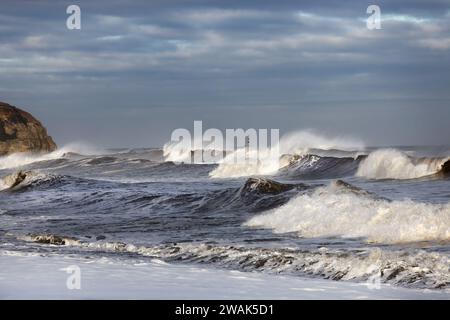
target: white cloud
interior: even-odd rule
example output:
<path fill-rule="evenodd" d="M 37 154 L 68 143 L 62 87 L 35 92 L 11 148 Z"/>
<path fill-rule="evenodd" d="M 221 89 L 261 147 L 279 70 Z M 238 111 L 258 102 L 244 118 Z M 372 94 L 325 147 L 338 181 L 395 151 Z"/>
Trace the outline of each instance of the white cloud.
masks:
<path fill-rule="evenodd" d="M 108 35 L 110 36 L 106 36 L 98 37 L 97 40 L 102 41 L 113 41 L 111 42 L 123 40 L 126 37 L 123 35 Z"/>
<path fill-rule="evenodd" d="M 421 24 L 434 21 L 430 18 L 417 17 L 410 15 L 387 14 L 382 14 L 381 17 L 382 22 L 384 21 L 388 21 L 403 22 L 408 23 Z"/>
<path fill-rule="evenodd" d="M 111 28 L 113 27 L 122 26 L 127 24 L 131 21 L 129 20 L 131 19 L 118 16 L 110 15 L 95 15 L 94 17 L 96 22 L 101 26 L 106 26 Z"/>
<path fill-rule="evenodd" d="M 247 19 L 262 18 L 270 16 L 270 12 L 261 11 L 255 10 L 247 10 L 239 9 L 241 10 L 225 9 L 200 9 L 196 10 L 185 10 L 177 13 L 175 16 L 176 19 L 181 22 L 185 22 L 195 24 L 214 24 L 223 22 L 231 20 L 242 19 Z"/>
<path fill-rule="evenodd" d="M 274 12 L 243 9 L 217 9 L 180 10 L 167 14 L 163 19 L 151 21 L 133 16 L 98 15 L 84 24 L 90 25 L 89 32 L 80 33 L 78 37 L 70 37 L 64 28 L 47 29 L 52 24 L 46 24 L 45 34 L 34 32 L 2 44 L 0 48 L 0 67 L 11 73 L 79 71 L 120 71 L 157 68 L 184 71 L 211 70 L 219 65 L 224 66 L 228 70 L 239 70 L 277 64 L 299 66 L 309 62 L 330 64 L 343 62 L 360 64 L 373 61 L 374 55 L 380 55 L 386 47 L 399 53 L 392 55 L 393 59 L 406 56 L 402 53 L 411 48 L 447 50 L 450 46 L 450 41 L 447 35 L 448 21 L 404 15 L 384 15 L 386 25 L 383 30 L 369 31 L 360 18 L 319 15 L 308 12 L 284 10 Z M 253 19 L 251 23 L 231 28 L 218 24 L 227 21 Z M 133 47 L 126 46 L 120 42 L 128 38 L 133 40 Z M 114 46 L 102 46 L 97 42 L 112 42 Z M 193 24 L 180 26 L 173 22 Z M 171 24 L 163 25 L 164 21 Z"/>
<path fill-rule="evenodd" d="M 32 36 L 28 36 L 23 39 L 23 45 L 25 48 L 32 49 L 40 49 L 45 48 L 48 46 L 48 42 L 46 37 L 44 36 L 40 36 L 34 35 Z"/>
<path fill-rule="evenodd" d="M 169 28 L 162 27 L 157 25 L 143 24 L 131 24 L 128 29 L 130 33 L 137 34 L 147 35 L 152 36 L 173 36 L 179 33 L 174 30 Z"/>
<path fill-rule="evenodd" d="M 418 41 L 419 45 L 426 48 L 441 50 L 446 50 L 450 49 L 450 37 L 446 37 L 448 38 L 433 38 L 423 39 Z"/>

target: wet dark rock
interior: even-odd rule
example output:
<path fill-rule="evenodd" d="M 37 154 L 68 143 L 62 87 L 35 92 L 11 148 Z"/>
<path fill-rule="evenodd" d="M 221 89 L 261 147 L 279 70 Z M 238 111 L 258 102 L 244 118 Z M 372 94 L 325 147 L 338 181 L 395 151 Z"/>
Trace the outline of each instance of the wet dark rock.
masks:
<path fill-rule="evenodd" d="M 13 173 L 3 178 L 3 184 L 9 188 L 11 189 L 17 186 L 24 181 L 31 172 L 27 171 L 20 171 Z"/>
<path fill-rule="evenodd" d="M 39 236 L 35 236 L 32 238 L 34 242 L 44 244 L 63 245 L 67 244 L 66 243 L 66 239 L 62 237 L 54 235 L 37 235 Z"/>
<path fill-rule="evenodd" d="M 441 169 L 441 172 L 445 175 L 450 175 L 450 160 L 448 160 L 442 165 Z"/>
<path fill-rule="evenodd" d="M 57 146 L 52 139 L 47 133 L 46 128 L 35 118 L 29 113 L 3 102 L 0 102 L 0 155 L 5 155 L 20 152 L 50 152 L 56 150 Z"/>
<path fill-rule="evenodd" d="M 296 188 L 296 185 L 292 184 L 285 184 L 274 181 L 269 179 L 261 178 L 249 178 L 244 185 L 242 189 L 243 192 L 250 191 L 266 194 L 276 194 Z"/>

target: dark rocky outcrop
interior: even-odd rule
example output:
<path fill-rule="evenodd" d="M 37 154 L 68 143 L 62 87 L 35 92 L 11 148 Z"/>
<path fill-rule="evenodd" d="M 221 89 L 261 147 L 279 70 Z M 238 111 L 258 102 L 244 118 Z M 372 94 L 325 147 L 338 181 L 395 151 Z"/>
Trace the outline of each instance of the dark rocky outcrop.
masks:
<path fill-rule="evenodd" d="M 33 239 L 34 242 L 44 244 L 64 245 L 65 245 L 65 239 L 59 236 L 53 235 L 38 235 L 40 236 L 35 236 Z"/>
<path fill-rule="evenodd" d="M 25 191 L 36 188 L 42 188 L 42 189 L 55 187 L 65 183 L 66 181 L 64 176 L 62 176 L 51 174 L 47 174 L 35 171 L 29 171 L 19 170 L 21 171 L 14 172 L 0 179 L 0 185 L 1 191 Z"/>
<path fill-rule="evenodd" d="M 19 185 L 32 173 L 28 171 L 18 171 L 7 176 L 2 179 L 3 184 L 7 187 L 7 188 L 12 189 Z"/>
<path fill-rule="evenodd" d="M 250 192 L 252 191 L 263 194 L 277 194 L 286 191 L 290 190 L 296 187 L 296 185 L 290 184 L 285 184 L 274 181 L 269 179 L 261 178 L 249 178 L 247 180 L 242 188 L 241 193 Z"/>
<path fill-rule="evenodd" d="M 29 113 L 3 102 L 0 102 L 0 156 L 18 152 L 50 152 L 56 150 L 57 147 L 52 138 L 48 135 L 44 126 Z"/>
<path fill-rule="evenodd" d="M 75 243 L 79 243 L 79 240 L 75 238 L 71 237 L 64 237 L 56 235 L 30 235 L 31 239 L 31 241 L 42 244 L 61 245 L 67 245 Z"/>
<path fill-rule="evenodd" d="M 450 160 L 448 160 L 442 165 L 441 169 L 441 173 L 447 176 L 450 176 Z"/>

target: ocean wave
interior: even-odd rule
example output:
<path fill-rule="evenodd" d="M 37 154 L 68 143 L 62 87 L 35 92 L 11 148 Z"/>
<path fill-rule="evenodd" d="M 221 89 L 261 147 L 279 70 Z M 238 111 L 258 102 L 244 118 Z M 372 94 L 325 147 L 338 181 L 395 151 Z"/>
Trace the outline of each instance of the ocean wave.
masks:
<path fill-rule="evenodd" d="M 244 224 L 247 226 L 272 229 L 276 233 L 296 232 L 302 237 L 327 237 L 362 238 L 370 242 L 395 244 L 400 243 L 426 241 L 450 241 L 450 203 L 445 205 L 420 203 L 409 200 L 393 201 L 377 198 L 372 195 L 354 191 L 348 187 L 333 183 L 329 186 L 317 188 L 312 194 L 302 194 L 294 198 L 284 205 L 266 213 L 252 218 Z"/>
<path fill-rule="evenodd" d="M 368 157 L 361 162 L 356 173 L 357 176 L 373 179 L 413 179 L 432 175 L 442 171 L 444 163 L 449 159 L 435 158 L 413 158 L 398 150 L 394 149 L 384 149 L 371 152 Z"/>
<path fill-rule="evenodd" d="M 313 154 L 300 155 L 290 156 L 289 163 L 280 169 L 279 174 L 295 179 L 299 178 L 306 179 L 331 178 L 339 178 L 348 176 L 352 176 L 356 173 L 359 164 L 364 157 L 365 156 L 357 156 L 356 158 L 350 157 L 340 157 L 320 156 Z"/>
<path fill-rule="evenodd" d="M 56 175 L 45 173 L 38 172 L 34 171 L 18 171 L 4 177 L 0 181 L 0 190 L 4 190 L 15 191 L 24 190 L 28 188 L 45 185 L 48 187 L 52 187 L 58 184 L 63 181 L 63 176 Z"/>
<path fill-rule="evenodd" d="M 209 173 L 209 176 L 213 178 L 231 178 L 246 177 L 254 175 L 273 175 L 277 173 L 280 167 L 280 159 L 278 154 L 272 154 L 269 149 L 266 154 L 261 154 L 257 151 L 253 150 L 247 151 L 243 148 L 229 154 L 220 162 L 216 168 Z"/>
<path fill-rule="evenodd" d="M 5 169 L 10 169 L 25 166 L 36 162 L 52 160 L 59 159 L 69 156 L 73 155 L 86 154 L 100 154 L 105 151 L 85 144 L 77 143 L 73 143 L 69 144 L 50 153 L 45 154 L 35 153 L 16 153 L 6 156 L 0 157 L 0 170 Z"/>
<path fill-rule="evenodd" d="M 352 176 L 356 176 L 371 179 L 413 179 L 437 175 L 448 176 L 450 172 L 450 162 L 449 158 L 415 158 L 395 149 L 383 149 L 372 152 L 368 155 L 354 153 L 354 157 L 342 156 L 344 157 L 327 156 L 308 153 L 306 154 L 284 154 L 277 163 L 272 159 L 256 164 L 222 163 L 212 171 L 209 175 L 216 178 L 235 177 L 254 175 L 277 175 L 291 179 L 321 179 L 325 178 L 332 179 Z"/>
<path fill-rule="evenodd" d="M 199 211 L 213 211 L 241 209 L 244 208 L 250 212 L 261 211 L 280 206 L 288 201 L 299 192 L 303 192 L 316 187 L 300 183 L 298 184 L 287 184 L 281 183 L 265 178 L 248 178 L 241 188 L 233 189 L 229 189 L 210 192 L 201 198 L 194 210 Z"/>
<path fill-rule="evenodd" d="M 248 212 L 258 212 L 274 208 L 286 203 L 299 192 L 305 192 L 317 186 L 310 186 L 302 183 L 296 184 L 286 184 L 263 178 L 249 178 L 243 183 L 241 187 L 233 188 L 228 188 L 210 191 L 203 193 L 187 193 L 171 195 L 161 194 L 156 195 L 148 194 L 132 194 L 122 197 L 121 200 L 128 210 L 130 205 L 140 208 L 146 207 L 147 209 L 151 208 L 156 211 L 174 212 L 183 211 L 181 212 L 200 213 L 224 212 L 232 210 L 240 210 L 244 209 Z"/>
<path fill-rule="evenodd" d="M 356 157 L 364 152 L 364 144 L 360 141 L 352 138 L 344 137 L 331 137 L 319 134 L 311 130 L 305 130 L 287 134 L 283 136 L 277 144 L 269 147 L 265 150 L 254 150 L 250 148 L 241 148 L 234 150 L 214 150 L 207 146 L 202 150 L 179 149 L 176 143 L 168 143 L 164 145 L 164 156 L 166 161 L 185 162 L 198 161 L 195 163 L 206 163 L 202 161 L 202 155 L 213 153 L 216 155 L 224 155 L 224 157 L 217 157 L 215 162 L 213 157 L 208 157 L 213 159 L 207 163 L 217 163 L 219 165 L 209 173 L 212 178 L 232 178 L 249 176 L 254 175 L 272 175 L 277 173 L 279 169 L 288 164 L 288 162 L 284 161 L 286 157 L 280 157 L 280 155 L 302 156 L 313 152 L 321 156 L 340 157 L 344 156 L 349 157 Z M 197 155 L 200 157 L 193 157 Z"/>
<path fill-rule="evenodd" d="M 286 184 L 263 178 L 248 178 L 241 187 L 227 188 L 197 193 L 166 194 L 162 193 L 148 193 L 142 190 L 144 183 L 140 184 L 88 179 L 53 174 L 36 171 L 17 171 L 0 179 L 1 190 L 14 192 L 18 191 L 41 190 L 47 190 L 63 186 L 68 190 L 77 190 L 81 185 L 92 184 L 101 185 L 108 191 L 85 194 L 71 200 L 72 206 L 83 206 L 87 208 L 92 204 L 94 211 L 98 203 L 102 202 L 102 209 L 111 207 L 120 208 L 126 211 L 140 210 L 144 208 L 156 211 L 172 212 L 216 212 L 220 211 L 244 209 L 250 212 L 267 210 L 282 205 L 299 192 L 316 187 L 300 183 L 296 184 Z M 112 192 L 111 185 L 119 189 L 117 193 Z M 60 203 L 60 199 L 56 196 L 55 203 Z"/>
<path fill-rule="evenodd" d="M 361 140 L 355 138 L 344 136 L 334 136 L 322 134 L 312 130 L 304 130 L 300 131 L 292 132 L 282 136 L 280 140 L 280 154 L 303 155 L 320 150 L 322 151 L 324 156 L 336 156 L 344 153 L 347 157 L 350 154 L 356 156 L 364 152 L 365 146 Z"/>
<path fill-rule="evenodd" d="M 292 179 L 299 178 L 306 178 L 310 179 L 319 178 L 336 178 L 354 175 L 360 162 L 365 156 L 354 153 L 355 157 L 321 156 L 317 154 L 305 153 L 307 154 L 285 154 L 276 159 L 272 156 L 261 160 L 248 163 L 234 163 L 231 155 L 227 158 L 214 169 L 209 175 L 215 178 L 232 178 L 256 175 L 262 176 L 267 175 L 281 175 Z M 314 150 L 319 153 L 326 154 L 325 150 Z M 343 153 L 333 149 L 333 154 Z"/>
<path fill-rule="evenodd" d="M 40 244 L 78 247 L 87 250 L 110 252 L 121 254 L 135 254 L 158 259 L 168 262 L 176 262 L 210 264 L 226 268 L 252 272 L 256 271 L 269 273 L 317 276 L 328 279 L 345 281 L 372 282 L 377 281 L 399 285 L 407 287 L 445 289 L 450 287 L 450 260 L 448 256 L 435 252 L 428 252 L 424 250 L 413 250 L 407 251 L 385 250 L 377 247 L 354 250 L 332 249 L 321 247 L 317 249 L 273 248 L 264 248 L 230 245 L 220 245 L 204 243 L 180 243 L 152 246 L 137 245 L 121 242 L 110 242 L 102 240 L 93 242 L 86 242 L 67 237 L 48 235 L 21 236 L 22 240 L 35 242 Z"/>

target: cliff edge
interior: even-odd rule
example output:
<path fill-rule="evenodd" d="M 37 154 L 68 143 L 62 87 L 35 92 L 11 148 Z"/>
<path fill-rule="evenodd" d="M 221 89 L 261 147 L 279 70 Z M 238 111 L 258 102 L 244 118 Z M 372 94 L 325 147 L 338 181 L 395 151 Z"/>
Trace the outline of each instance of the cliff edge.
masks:
<path fill-rule="evenodd" d="M 50 152 L 56 150 L 57 146 L 51 137 L 47 133 L 46 128 L 35 118 L 30 114 L 16 107 L 0 101 L 0 156 L 18 152 Z"/>

